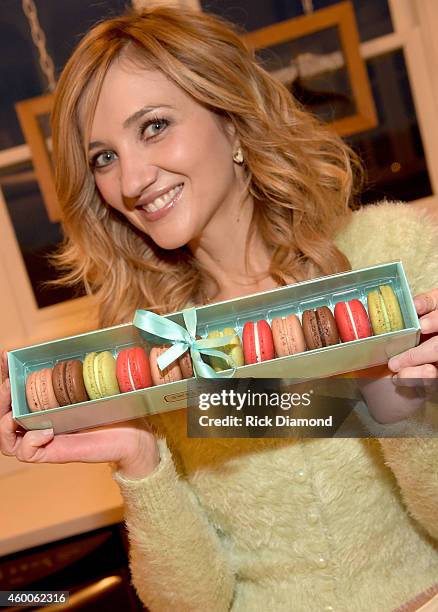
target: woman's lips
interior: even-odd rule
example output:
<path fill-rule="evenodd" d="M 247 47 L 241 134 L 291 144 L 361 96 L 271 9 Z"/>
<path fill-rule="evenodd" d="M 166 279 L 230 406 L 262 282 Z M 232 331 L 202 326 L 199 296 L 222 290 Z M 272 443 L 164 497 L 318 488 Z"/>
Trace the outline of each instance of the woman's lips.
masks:
<path fill-rule="evenodd" d="M 182 183 L 181 188 L 171 201 L 158 211 L 148 211 L 143 208 L 138 209 L 141 216 L 143 218 L 149 222 L 157 221 L 167 215 L 176 204 L 180 198 L 183 191 L 184 186 Z"/>

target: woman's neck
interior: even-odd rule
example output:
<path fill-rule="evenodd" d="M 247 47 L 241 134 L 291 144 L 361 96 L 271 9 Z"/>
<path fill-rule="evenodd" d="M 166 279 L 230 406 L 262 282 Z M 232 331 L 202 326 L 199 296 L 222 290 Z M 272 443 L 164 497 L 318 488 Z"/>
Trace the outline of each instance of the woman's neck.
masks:
<path fill-rule="evenodd" d="M 245 256 L 245 249 L 254 209 L 254 203 L 252 198 L 249 194 L 246 199 L 240 203 L 235 201 L 223 205 L 217 212 L 203 231 L 202 235 L 188 244 L 193 255 L 212 278 L 215 282 L 207 280 L 202 289 L 203 294 L 202 299 L 209 301 L 216 301 L 253 293 L 275 287 L 276 285 L 270 274 L 271 255 L 259 233 L 255 231 L 248 246 L 248 268 Z"/>
<path fill-rule="evenodd" d="M 204 304 L 229 300 L 244 296 L 266 291 L 277 288 L 279 284 L 270 276 L 266 276 L 265 278 L 251 283 L 249 282 L 245 285 L 235 285 L 229 284 L 217 292 L 212 291 L 208 294 L 203 288 L 201 291 L 200 301 Z"/>

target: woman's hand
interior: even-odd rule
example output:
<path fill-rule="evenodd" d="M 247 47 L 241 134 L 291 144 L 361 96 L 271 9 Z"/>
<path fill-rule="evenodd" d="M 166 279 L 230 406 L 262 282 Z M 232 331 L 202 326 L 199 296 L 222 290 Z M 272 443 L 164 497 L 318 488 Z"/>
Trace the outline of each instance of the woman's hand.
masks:
<path fill-rule="evenodd" d="M 377 423 L 386 424 L 399 422 L 413 415 L 424 406 L 424 393 L 427 389 L 427 382 L 437 384 L 438 370 L 438 289 L 434 289 L 429 292 L 418 295 L 414 299 L 417 312 L 420 317 L 421 330 L 424 334 L 418 346 L 391 358 L 388 363 L 389 370 L 382 377 L 380 373 L 376 376 L 371 369 L 369 380 L 359 378 L 358 383 L 371 415 Z M 426 389 L 420 388 L 419 378 L 426 385 Z"/>
<path fill-rule="evenodd" d="M 156 439 L 143 418 L 126 424 L 122 423 L 74 433 L 55 435 L 52 429 L 21 432 L 17 432 L 18 426 L 12 418 L 10 389 L 6 354 L 3 350 L 0 354 L 0 374 L 2 371 L 4 380 L 0 386 L 0 450 L 4 455 L 15 456 L 19 461 L 35 463 L 102 462 L 114 462 L 119 470 L 128 478 L 141 478 L 150 474 L 158 464 L 160 459 Z"/>
<path fill-rule="evenodd" d="M 417 312 L 420 317 L 420 323 L 422 334 L 427 335 L 427 339 L 420 341 L 419 345 L 390 359 L 388 363 L 388 367 L 394 374 L 395 380 L 412 379 L 418 378 L 425 379 L 436 379 L 438 375 L 438 287 L 429 292 L 418 295 L 414 299 Z"/>

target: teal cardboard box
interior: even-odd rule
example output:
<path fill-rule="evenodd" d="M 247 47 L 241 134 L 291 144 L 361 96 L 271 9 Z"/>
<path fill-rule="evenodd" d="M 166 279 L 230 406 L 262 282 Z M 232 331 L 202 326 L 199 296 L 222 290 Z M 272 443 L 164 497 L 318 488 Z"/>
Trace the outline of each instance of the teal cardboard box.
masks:
<path fill-rule="evenodd" d="M 321 378 L 384 364 L 391 357 L 417 345 L 420 338 L 420 327 L 413 300 L 401 261 L 310 280 L 268 291 L 196 308 L 198 334 L 203 338 L 212 330 L 219 330 L 232 326 L 241 337 L 244 323 L 265 318 L 270 325 L 273 318 L 294 313 L 301 317 L 303 311 L 325 305 L 332 310 L 337 302 L 358 299 L 367 307 L 367 293 L 381 285 L 391 285 L 398 298 L 404 320 L 404 329 L 379 335 L 237 368 L 233 377 L 280 378 Z M 27 378 L 32 371 L 54 366 L 58 361 L 69 359 L 83 359 L 88 352 L 110 350 L 115 357 L 121 349 L 140 344 L 148 352 L 153 344 L 150 337 L 131 323 L 11 351 L 8 355 L 14 420 L 27 430 L 53 427 L 55 433 L 68 432 L 136 418 L 147 415 L 187 408 L 188 402 L 187 380 L 179 381 L 72 405 L 31 413 L 26 402 L 25 385 Z M 184 327 L 183 311 L 164 316 Z M 202 386 L 202 379 L 197 384 Z"/>

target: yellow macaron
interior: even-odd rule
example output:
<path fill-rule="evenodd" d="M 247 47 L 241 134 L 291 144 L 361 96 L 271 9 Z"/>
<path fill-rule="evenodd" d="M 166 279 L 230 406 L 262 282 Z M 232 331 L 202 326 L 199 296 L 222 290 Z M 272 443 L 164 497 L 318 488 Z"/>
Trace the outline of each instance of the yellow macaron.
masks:
<path fill-rule="evenodd" d="M 377 335 L 400 330 L 404 328 L 404 322 L 399 303 L 397 298 L 391 286 L 387 285 L 383 285 L 369 293 L 367 297 L 368 310 L 374 334 Z"/>
<path fill-rule="evenodd" d="M 104 351 L 100 353 L 92 352 L 86 355 L 83 366 L 83 374 L 85 386 L 90 399 L 98 399 L 120 393 L 120 391 L 116 375 L 116 361 L 110 351 Z"/>
<path fill-rule="evenodd" d="M 209 331 L 207 338 L 217 338 L 229 335 L 233 337 L 229 344 L 217 348 L 217 350 L 225 353 L 233 359 L 235 367 L 239 367 L 244 365 L 244 356 L 241 341 L 234 328 L 226 328 L 220 331 L 218 330 Z M 222 359 L 211 356 L 209 359 L 212 367 L 217 372 L 229 369 L 230 366 Z"/>

